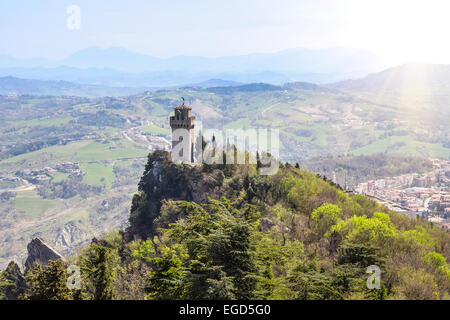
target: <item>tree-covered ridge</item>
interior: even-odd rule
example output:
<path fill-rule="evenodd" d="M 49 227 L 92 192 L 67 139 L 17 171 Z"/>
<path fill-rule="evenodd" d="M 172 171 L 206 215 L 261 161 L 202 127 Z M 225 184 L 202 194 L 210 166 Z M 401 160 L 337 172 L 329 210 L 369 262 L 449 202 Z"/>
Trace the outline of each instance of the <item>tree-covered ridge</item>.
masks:
<path fill-rule="evenodd" d="M 360 195 L 351 196 L 315 175 L 283 163 L 275 175 L 267 176 L 260 175 L 258 165 L 177 165 L 171 162 L 168 152 L 157 151 L 149 155 L 146 168 L 133 201 L 128 228 L 124 231 L 114 231 L 93 242 L 70 260 L 81 268 L 82 289 L 71 293 L 71 299 L 375 299 L 449 299 L 450 279 L 450 236 L 447 232 L 421 220 L 413 220 L 390 211 Z M 381 268 L 381 289 L 368 289 L 366 268 L 372 264 Z M 41 287 L 32 282 L 22 294 L 26 297 L 42 297 Z M 53 279 L 53 276 L 37 277 L 32 274 L 57 272 L 49 268 L 43 270 L 38 267 L 28 274 L 27 279 Z M 67 299 L 67 292 L 63 290 L 59 294 Z"/>

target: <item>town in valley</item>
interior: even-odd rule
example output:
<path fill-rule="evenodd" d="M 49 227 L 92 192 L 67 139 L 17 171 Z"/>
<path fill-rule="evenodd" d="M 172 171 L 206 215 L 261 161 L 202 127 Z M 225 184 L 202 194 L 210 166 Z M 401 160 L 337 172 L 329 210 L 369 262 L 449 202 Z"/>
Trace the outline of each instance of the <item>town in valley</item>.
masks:
<path fill-rule="evenodd" d="M 433 170 L 424 174 L 414 173 L 368 181 L 357 185 L 355 191 L 373 198 L 379 202 L 400 213 L 407 214 L 411 216 L 419 216 L 448 230 L 450 227 L 450 161 L 441 159 L 430 159 L 433 166 Z"/>

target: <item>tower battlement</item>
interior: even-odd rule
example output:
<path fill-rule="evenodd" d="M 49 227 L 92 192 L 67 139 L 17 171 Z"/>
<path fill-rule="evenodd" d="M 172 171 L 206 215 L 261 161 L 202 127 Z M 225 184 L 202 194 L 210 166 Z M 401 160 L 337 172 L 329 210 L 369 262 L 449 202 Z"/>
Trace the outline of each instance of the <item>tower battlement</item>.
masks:
<path fill-rule="evenodd" d="M 194 127 L 195 118 L 192 114 L 192 107 L 183 104 L 179 106 L 175 107 L 175 115 L 170 117 L 170 125 L 172 128 L 185 128 L 189 129 Z"/>

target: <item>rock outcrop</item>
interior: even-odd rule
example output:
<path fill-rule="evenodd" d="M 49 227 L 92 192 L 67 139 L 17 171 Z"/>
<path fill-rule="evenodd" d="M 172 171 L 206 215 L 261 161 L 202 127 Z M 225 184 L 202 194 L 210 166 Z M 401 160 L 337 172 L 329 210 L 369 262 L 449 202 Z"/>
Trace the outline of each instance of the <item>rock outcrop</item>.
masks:
<path fill-rule="evenodd" d="M 55 250 L 48 245 L 40 238 L 34 238 L 27 246 L 28 253 L 28 257 L 25 263 L 25 268 L 28 269 L 32 267 L 38 261 L 42 266 L 46 266 L 50 260 L 56 260 L 60 259 L 64 260 L 63 256 L 61 255 Z"/>
<path fill-rule="evenodd" d="M 76 249 L 82 245 L 90 242 L 91 238 L 88 234 L 76 226 L 78 225 L 71 221 L 66 224 L 56 236 L 54 243 L 54 249 L 55 249 L 65 256 L 70 256 L 75 253 Z"/>
<path fill-rule="evenodd" d="M 139 238 L 143 239 L 152 238 L 156 233 L 153 222 L 159 215 L 163 200 L 175 200 L 192 201 L 198 203 L 204 203 L 210 197 L 216 199 L 220 197 L 224 191 L 220 189 L 223 187 L 224 175 L 222 171 L 214 168 L 214 166 L 205 166 L 201 165 L 197 166 L 184 164 L 178 165 L 171 161 L 170 153 L 166 151 L 158 150 L 149 155 L 147 164 L 142 178 L 139 183 L 139 191 L 133 198 L 129 221 L 129 225 L 126 231 L 125 238 L 127 241 L 135 238 Z"/>

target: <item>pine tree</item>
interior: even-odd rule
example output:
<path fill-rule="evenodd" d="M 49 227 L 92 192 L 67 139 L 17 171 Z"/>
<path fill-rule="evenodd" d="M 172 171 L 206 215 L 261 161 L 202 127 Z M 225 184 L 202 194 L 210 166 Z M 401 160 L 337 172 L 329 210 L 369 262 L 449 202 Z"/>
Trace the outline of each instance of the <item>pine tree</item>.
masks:
<path fill-rule="evenodd" d="M 380 289 L 366 289 L 365 294 L 365 299 L 368 300 L 387 300 L 387 289 L 385 285 L 381 282 L 380 287 Z"/>
<path fill-rule="evenodd" d="M 145 289 L 150 298 L 158 300 L 175 300 L 183 295 L 183 280 L 184 274 L 182 268 L 182 261 L 174 249 L 167 247 L 163 247 L 158 250 L 157 255 L 148 259 L 149 262 L 152 269 L 150 278 Z"/>
<path fill-rule="evenodd" d="M 245 219 L 245 211 L 238 211 L 231 207 L 226 198 L 220 201 L 212 202 L 209 207 L 213 214 L 219 213 L 217 217 L 219 223 L 209 236 L 205 252 L 215 266 L 220 266 L 226 276 L 231 278 L 234 289 L 230 292 L 238 299 L 253 299 L 257 281 L 255 276 L 256 268 L 254 261 L 254 253 L 251 241 L 252 228 Z M 224 206 L 229 208 L 224 212 Z"/>
<path fill-rule="evenodd" d="M 4 272 L 1 272 L 0 275 L 0 300 L 3 300 L 6 296 L 6 288 L 12 285 L 12 282 L 8 280 L 4 277 Z"/>
<path fill-rule="evenodd" d="M 24 298 L 28 300 L 73 300 L 73 292 L 67 286 L 68 275 L 66 270 L 66 266 L 62 260 L 58 259 L 58 260 L 49 262 L 45 269 L 39 264 L 37 264 L 31 269 L 27 275 L 27 279 L 29 284 L 29 293 Z"/>
<path fill-rule="evenodd" d="M 87 250 L 86 255 L 81 257 L 81 270 L 88 283 L 94 300 L 110 300 L 114 297 L 113 286 L 116 271 L 115 268 L 115 263 L 117 259 L 111 248 L 105 247 L 93 242 Z"/>
<path fill-rule="evenodd" d="M 24 294 L 26 290 L 26 282 L 24 277 L 18 265 L 12 260 L 8 265 L 6 269 L 0 273 L 0 300 L 4 299 L 9 300 L 16 300 Z"/>

